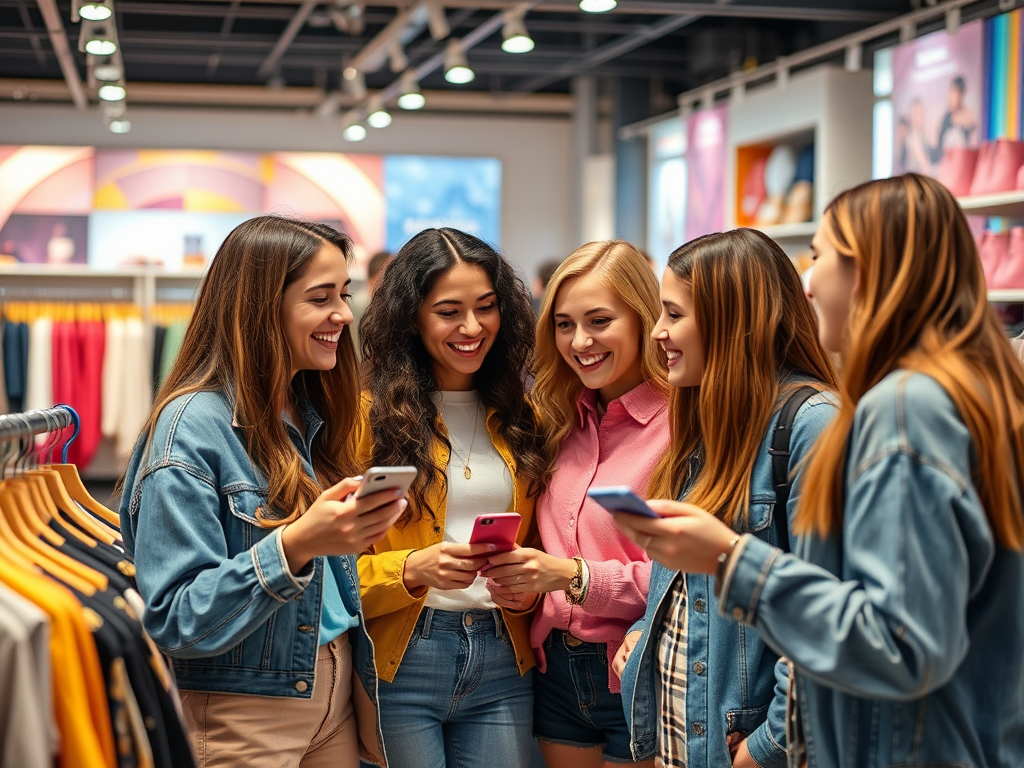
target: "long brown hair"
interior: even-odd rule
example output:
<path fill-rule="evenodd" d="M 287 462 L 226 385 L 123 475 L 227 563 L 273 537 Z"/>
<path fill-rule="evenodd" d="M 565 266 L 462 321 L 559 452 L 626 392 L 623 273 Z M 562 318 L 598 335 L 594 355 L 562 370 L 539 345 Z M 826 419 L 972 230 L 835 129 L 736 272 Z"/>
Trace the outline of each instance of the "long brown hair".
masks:
<path fill-rule="evenodd" d="M 667 398 L 670 390 L 667 380 L 665 351 L 651 336 L 660 313 L 660 302 L 657 281 L 649 265 L 637 249 L 627 242 L 618 240 L 587 243 L 570 254 L 555 271 L 547 285 L 537 325 L 534 365 L 535 381 L 530 393 L 549 458 L 548 478 L 554 471 L 560 446 L 573 428 L 576 403 L 583 388 L 582 382 L 560 354 L 555 343 L 554 304 L 561 286 L 569 279 L 593 273 L 622 299 L 638 316 L 641 326 L 640 350 L 642 375 L 645 381 Z"/>
<path fill-rule="evenodd" d="M 373 441 L 372 465 L 413 465 L 420 471 L 409 492 L 411 504 L 398 522 L 403 525 L 436 514 L 428 500 L 435 488 L 446 494 L 445 467 L 436 464 L 434 449 L 438 443 L 450 448 L 450 441 L 438 422 L 438 408 L 431 395 L 438 391 L 432 361 L 415 328 L 421 303 L 440 277 L 461 262 L 483 268 L 494 286 L 501 319 L 500 330 L 473 381 L 484 407 L 497 409 L 499 434 L 515 458 L 517 476 L 525 480 L 529 495 L 536 496 L 543 490 L 545 460 L 532 409 L 526 399 L 525 380 L 533 352 L 533 310 L 529 292 L 509 261 L 479 238 L 452 228 L 422 230 L 403 246 L 381 276 L 359 328 L 367 389 L 372 398 L 368 419 Z"/>
<path fill-rule="evenodd" d="M 678 279 L 688 284 L 692 294 L 694 318 L 705 357 L 700 387 L 675 388 L 670 405 L 671 447 L 654 472 L 650 493 L 653 497 L 677 498 L 687 477 L 689 459 L 702 444 L 706 455 L 703 467 L 686 500 L 707 509 L 732 527 L 746 518 L 753 467 L 773 414 L 786 394 L 804 382 L 794 381 L 782 388 L 785 377 L 802 378 L 820 389 L 835 387 L 836 379 L 832 364 L 819 343 L 816 318 L 791 260 L 770 238 L 755 230 L 741 229 L 699 237 L 674 251 L 667 266 Z"/>
<path fill-rule="evenodd" d="M 197 391 L 220 391 L 234 395 L 235 420 L 243 432 L 247 452 L 268 482 L 268 511 L 260 522 L 268 528 L 294 521 L 318 497 L 320 490 L 356 473 L 355 454 L 358 407 L 358 369 L 350 329 L 345 325 L 338 344 L 336 366 L 328 371 L 302 370 L 291 380 L 288 348 L 281 321 L 281 301 L 285 289 L 304 275 L 317 253 L 326 245 L 336 246 L 349 261 L 352 253 L 351 239 L 328 226 L 275 216 L 261 216 L 243 222 L 231 232 L 220 247 L 204 281 L 175 362 L 157 394 L 143 433 L 151 435 L 161 412 L 174 398 Z M 304 473 L 299 455 L 288 436 L 280 414 L 282 404 L 297 397 L 307 400 L 325 421 L 312 446 L 312 464 L 318 481 Z"/>
<path fill-rule="evenodd" d="M 859 289 L 853 294 L 848 326 L 848 346 L 844 355 L 840 413 L 822 435 L 807 468 L 794 531 L 825 536 L 840 529 L 844 513 L 843 482 L 847 444 L 858 402 L 869 390 L 897 368 L 919 372 L 934 378 L 950 396 L 971 435 L 976 453 L 975 486 L 999 544 L 1018 550 L 1024 548 L 1024 525 L 1018 481 L 1024 474 L 1024 372 L 987 300 L 985 279 L 966 217 L 951 193 L 935 180 L 914 173 L 867 183 L 840 194 L 828 207 L 825 218 L 828 236 L 842 258 L 852 259 L 860 275 Z"/>

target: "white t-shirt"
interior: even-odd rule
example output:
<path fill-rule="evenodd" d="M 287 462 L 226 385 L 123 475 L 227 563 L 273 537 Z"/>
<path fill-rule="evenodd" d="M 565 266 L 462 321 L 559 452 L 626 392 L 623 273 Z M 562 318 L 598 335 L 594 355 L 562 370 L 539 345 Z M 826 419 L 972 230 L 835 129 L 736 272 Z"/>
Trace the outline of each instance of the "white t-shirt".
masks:
<path fill-rule="evenodd" d="M 486 413 L 476 391 L 443 391 L 434 396 L 453 446 L 447 471 L 447 497 L 444 530 L 444 541 L 468 544 L 476 516 L 483 514 L 507 511 L 512 505 L 514 486 L 509 469 L 491 441 L 486 426 Z M 425 601 L 426 607 L 457 612 L 495 607 L 485 586 L 485 578 L 479 577 L 465 590 L 444 590 L 430 589 Z M 468 464 L 472 477 L 467 480 L 463 469 Z"/>

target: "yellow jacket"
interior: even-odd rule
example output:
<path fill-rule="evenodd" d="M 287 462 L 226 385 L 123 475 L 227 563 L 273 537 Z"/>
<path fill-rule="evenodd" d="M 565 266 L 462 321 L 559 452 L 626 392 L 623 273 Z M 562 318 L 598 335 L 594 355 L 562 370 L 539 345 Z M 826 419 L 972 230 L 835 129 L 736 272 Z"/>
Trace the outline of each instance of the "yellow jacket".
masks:
<path fill-rule="evenodd" d="M 393 681 L 423 607 L 429 588 L 422 588 L 410 593 L 404 585 L 403 576 L 405 561 L 410 553 L 443 541 L 446 500 L 440 488 L 435 488 L 428 499 L 437 519 L 426 516 L 405 526 L 393 526 L 383 538 L 357 560 L 364 620 L 373 643 L 378 677 L 387 682 Z M 523 546 L 535 529 L 533 522 L 535 500 L 528 497 L 526 481 L 517 474 L 515 460 L 508 447 L 498 434 L 499 419 L 494 409 L 488 409 L 486 421 L 491 441 L 507 465 L 514 482 L 513 502 L 510 510 L 522 516 L 517 542 Z M 530 621 L 539 600 L 527 610 L 520 612 L 501 609 L 521 674 L 536 664 L 529 639 Z M 373 447 L 370 428 L 363 428 L 359 454 L 366 467 Z M 447 467 L 450 451 L 442 443 L 436 443 L 434 456 L 436 466 Z M 364 416 L 368 415 L 368 400 L 364 397 Z"/>

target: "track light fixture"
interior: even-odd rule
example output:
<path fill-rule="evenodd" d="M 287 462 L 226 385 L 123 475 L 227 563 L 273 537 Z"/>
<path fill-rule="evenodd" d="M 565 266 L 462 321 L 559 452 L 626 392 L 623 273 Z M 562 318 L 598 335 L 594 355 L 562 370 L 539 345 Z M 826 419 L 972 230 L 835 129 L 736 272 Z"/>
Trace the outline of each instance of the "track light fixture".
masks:
<path fill-rule="evenodd" d="M 437 0 L 428 0 L 427 6 L 426 4 L 429 31 L 432 38 L 437 41 L 443 40 L 449 36 L 451 32 L 442 4 Z"/>
<path fill-rule="evenodd" d="M 401 94 L 396 102 L 401 109 L 408 110 L 417 110 L 423 108 L 425 104 L 425 99 L 420 90 L 420 86 L 415 76 L 415 72 L 411 70 L 406 70 L 401 77 Z"/>
<path fill-rule="evenodd" d="M 396 38 L 391 40 L 387 49 L 391 71 L 396 73 L 405 70 L 408 66 L 408 60 L 404 52 L 401 41 Z"/>
<path fill-rule="evenodd" d="M 346 141 L 353 142 L 363 141 L 366 138 L 367 132 L 365 127 L 359 123 L 354 123 L 343 130 L 343 137 Z"/>
<path fill-rule="evenodd" d="M 90 21 L 105 21 L 113 15 L 112 0 L 76 0 L 73 9 L 72 19 L 76 21 L 80 18 Z"/>
<path fill-rule="evenodd" d="M 121 83 L 106 83 L 98 89 L 97 94 L 101 100 L 113 102 L 122 100 L 126 98 L 126 87 Z"/>
<path fill-rule="evenodd" d="M 110 56 L 118 49 L 117 38 L 113 25 L 110 21 L 98 22 L 83 20 L 80 30 L 78 45 L 79 51 L 97 56 Z"/>
<path fill-rule="evenodd" d="M 534 49 L 535 43 L 526 30 L 524 19 L 525 9 L 517 8 L 507 13 L 502 32 L 503 40 L 501 45 L 503 52 L 515 54 L 528 53 Z"/>
<path fill-rule="evenodd" d="M 373 128 L 380 129 L 388 127 L 392 121 L 392 116 L 384 107 L 380 93 L 371 98 L 367 107 L 368 115 L 366 121 L 369 126 Z"/>
<path fill-rule="evenodd" d="M 472 82 L 475 78 L 475 73 L 469 66 L 461 41 L 453 38 L 448 41 L 445 57 L 444 76 L 446 81 L 453 84 L 466 84 Z"/>
<path fill-rule="evenodd" d="M 614 9 L 617 5 L 617 0 L 580 0 L 579 5 L 580 10 L 589 13 L 607 13 Z"/>

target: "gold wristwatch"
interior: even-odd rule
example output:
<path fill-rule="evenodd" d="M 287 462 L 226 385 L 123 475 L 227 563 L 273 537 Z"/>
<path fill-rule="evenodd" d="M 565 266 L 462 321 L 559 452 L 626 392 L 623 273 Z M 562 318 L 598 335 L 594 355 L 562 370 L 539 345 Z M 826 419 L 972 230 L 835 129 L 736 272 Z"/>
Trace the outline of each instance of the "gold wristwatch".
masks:
<path fill-rule="evenodd" d="M 585 596 L 583 576 L 583 559 L 580 557 L 573 557 L 576 564 L 576 570 L 569 583 L 569 588 L 565 591 L 565 595 L 567 602 L 573 605 L 578 605 L 582 603 Z"/>

